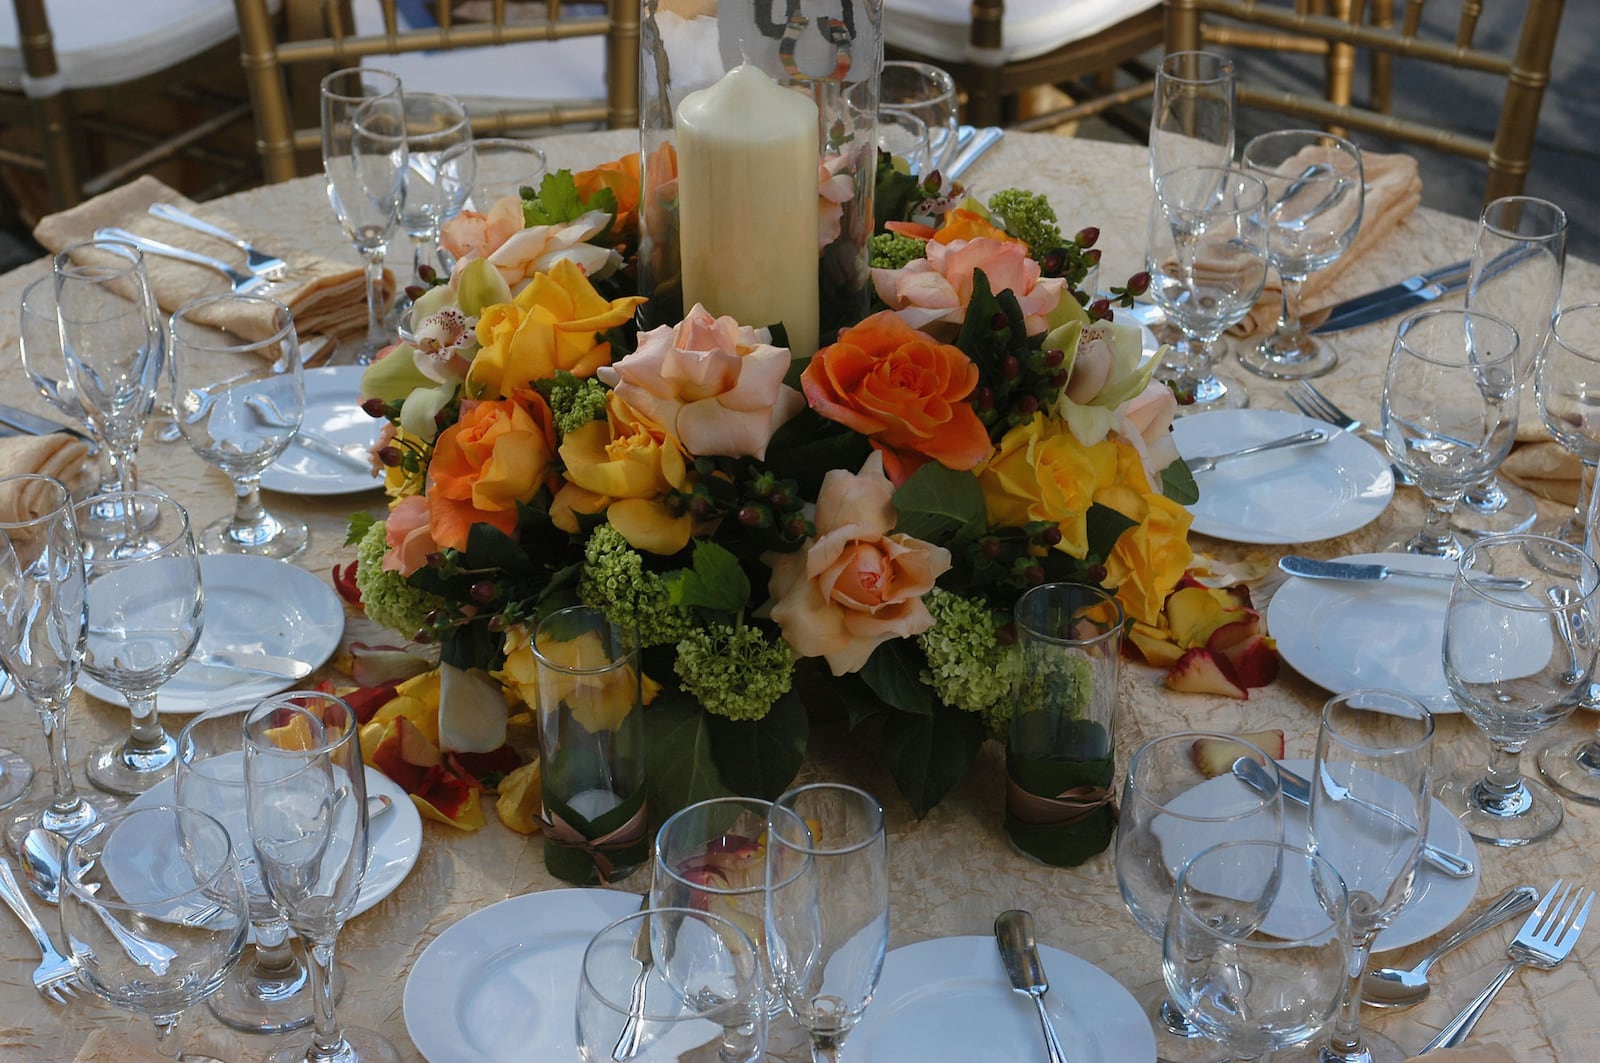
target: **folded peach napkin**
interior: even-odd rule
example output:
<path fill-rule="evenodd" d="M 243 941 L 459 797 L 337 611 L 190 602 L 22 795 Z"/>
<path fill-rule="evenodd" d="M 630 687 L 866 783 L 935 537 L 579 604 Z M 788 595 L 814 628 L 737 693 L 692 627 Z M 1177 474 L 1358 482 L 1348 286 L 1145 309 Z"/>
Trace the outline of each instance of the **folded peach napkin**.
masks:
<path fill-rule="evenodd" d="M 1515 1063 L 1509 1050 L 1498 1044 L 1489 1043 L 1452 1048 L 1440 1048 L 1423 1056 L 1411 1057 L 1405 1063 Z"/>
<path fill-rule="evenodd" d="M 92 483 L 96 475 L 95 464 L 84 441 L 63 433 L 53 433 L 45 435 L 0 437 L 0 477 L 34 473 L 52 477 L 64 483 L 75 496 Z M 45 493 L 34 488 L 17 491 L 0 491 L 0 523 L 14 523 L 42 516 Z"/>
<path fill-rule="evenodd" d="M 1384 240 L 1420 203 L 1422 187 L 1415 160 L 1408 155 L 1362 152 L 1363 176 L 1367 186 L 1360 228 L 1350 247 L 1331 265 L 1310 275 L 1302 287 L 1302 320 L 1311 325 L 1319 322 L 1333 303 L 1328 295 L 1337 280 Z M 1256 304 L 1245 318 L 1227 331 L 1230 336 L 1248 338 L 1262 337 L 1274 328 L 1282 308 L 1282 287 L 1276 271 L 1269 271 L 1268 282 Z"/>
<path fill-rule="evenodd" d="M 91 236 L 99 227 L 119 226 L 139 235 L 214 257 L 243 269 L 243 255 L 230 243 L 147 214 L 151 203 L 168 202 L 240 236 L 266 251 L 282 254 L 289 266 L 281 280 L 255 291 L 287 304 L 294 316 L 297 331 L 303 338 L 319 333 L 340 338 L 364 334 L 366 327 L 366 295 L 364 269 L 358 264 L 339 262 L 308 253 L 295 254 L 270 232 L 251 228 L 207 205 L 194 203 L 153 177 L 145 176 L 70 209 L 41 219 L 33 233 L 40 244 L 53 251 Z M 230 281 L 214 269 L 147 253 L 144 265 L 160 308 L 169 312 L 202 295 L 228 293 Z M 227 314 L 206 322 L 249 339 L 264 339 L 272 334 L 270 314 L 257 311 L 230 318 Z M 394 292 L 394 278 L 385 271 L 382 301 L 386 307 Z"/>
<path fill-rule="evenodd" d="M 1584 471 L 1582 464 L 1572 452 L 1547 437 L 1541 440 L 1519 442 L 1499 468 L 1502 476 L 1536 494 L 1563 504 L 1576 506 L 1580 503 Z"/>

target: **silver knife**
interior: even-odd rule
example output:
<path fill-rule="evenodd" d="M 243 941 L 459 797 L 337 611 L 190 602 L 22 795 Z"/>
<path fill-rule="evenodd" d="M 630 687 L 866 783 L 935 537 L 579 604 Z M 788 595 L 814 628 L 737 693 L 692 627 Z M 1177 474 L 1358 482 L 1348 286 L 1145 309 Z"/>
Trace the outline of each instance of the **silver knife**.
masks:
<path fill-rule="evenodd" d="M 1391 285 L 1346 301 L 1335 306 L 1325 320 L 1313 329 L 1313 333 L 1335 332 L 1376 322 L 1435 299 L 1466 284 L 1470 271 L 1471 261 L 1463 261 L 1418 274 Z"/>
<path fill-rule="evenodd" d="M 297 658 L 249 652 L 211 651 L 201 651 L 194 654 L 191 660 L 200 666 L 261 675 L 274 678 L 295 680 L 308 676 L 314 669 L 311 663 Z"/>
<path fill-rule="evenodd" d="M 1417 578 L 1453 582 L 1456 574 L 1452 571 L 1435 571 L 1392 568 L 1384 564 L 1318 560 L 1298 555 L 1286 555 L 1279 560 L 1278 567 L 1287 574 L 1303 578 L 1361 582 L 1381 581 L 1392 578 Z M 1472 577 L 1472 583 L 1497 589 L 1524 590 L 1530 585 L 1529 580 L 1518 577 L 1484 575 Z"/>
<path fill-rule="evenodd" d="M 1210 471 L 1223 462 L 1256 454 L 1311 445 L 1320 445 L 1336 434 L 1337 430 L 1309 429 L 1299 433 L 1216 455 L 1187 457 L 1184 461 L 1192 474 Z"/>
<path fill-rule="evenodd" d="M 91 439 L 85 432 L 73 426 L 63 424 L 18 408 L 0 404 L 0 424 L 29 435 L 47 435 L 52 433 L 61 432 L 86 440 Z"/>

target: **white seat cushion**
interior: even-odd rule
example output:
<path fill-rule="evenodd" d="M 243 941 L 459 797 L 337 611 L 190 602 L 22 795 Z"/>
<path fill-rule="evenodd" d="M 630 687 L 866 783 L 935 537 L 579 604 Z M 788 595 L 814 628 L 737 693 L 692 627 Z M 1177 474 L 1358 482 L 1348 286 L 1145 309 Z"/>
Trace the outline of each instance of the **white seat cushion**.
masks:
<path fill-rule="evenodd" d="M 1159 5 L 1162 0 L 1006 0 L 1002 28 L 1002 60 L 1007 62 L 1040 56 L 1071 42 L 1090 37 L 1134 15 Z M 971 0 L 886 0 L 884 12 L 884 34 L 886 42 L 907 51 L 945 61 L 958 62 L 968 59 L 971 18 Z"/>
<path fill-rule="evenodd" d="M 60 86 L 23 86 L 23 62 L 19 48 L 14 6 L 8 2 L 0 24 L 0 86 L 34 95 L 46 95 L 63 88 L 72 89 L 104 87 L 122 84 L 171 67 L 237 35 L 237 20 L 233 0 L 45 0 L 60 72 Z M 276 12 L 282 0 L 270 0 L 269 7 Z"/>

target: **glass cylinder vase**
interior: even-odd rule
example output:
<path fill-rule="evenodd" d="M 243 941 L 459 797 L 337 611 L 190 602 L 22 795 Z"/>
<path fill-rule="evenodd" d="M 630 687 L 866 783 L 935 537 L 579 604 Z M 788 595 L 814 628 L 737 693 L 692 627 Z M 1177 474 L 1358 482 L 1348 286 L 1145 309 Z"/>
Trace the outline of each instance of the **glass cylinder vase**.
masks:
<path fill-rule="evenodd" d="M 642 24 L 640 290 L 651 299 L 639 312 L 641 328 L 676 323 L 696 304 L 755 328 L 782 324 L 792 355 L 805 358 L 867 312 L 869 287 L 868 242 L 872 233 L 878 81 L 883 59 L 882 0 L 701 0 L 693 4 L 645 0 Z"/>

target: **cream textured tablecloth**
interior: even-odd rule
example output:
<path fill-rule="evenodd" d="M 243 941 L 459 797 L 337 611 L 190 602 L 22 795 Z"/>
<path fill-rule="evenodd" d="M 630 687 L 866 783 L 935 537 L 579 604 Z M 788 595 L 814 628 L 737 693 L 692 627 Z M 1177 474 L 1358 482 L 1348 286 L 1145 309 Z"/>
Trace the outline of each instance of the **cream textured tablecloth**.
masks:
<path fill-rule="evenodd" d="M 1159 977 L 1157 945 L 1139 933 L 1120 901 L 1109 851 L 1073 871 L 1044 867 L 1011 850 L 1000 829 L 1004 761 L 998 747 L 988 747 L 971 776 L 923 820 L 913 819 L 884 772 L 841 733 L 814 732 L 808 772 L 846 778 L 881 796 L 888 809 L 892 871 L 891 946 L 943 935 L 988 934 L 996 913 L 1015 906 L 1033 910 L 1041 939 L 1098 965 L 1136 992 L 1152 990 Z M 339 1016 L 386 1032 L 408 1061 L 420 1058 L 407 1036 L 401 1003 L 405 976 L 413 961 L 440 932 L 462 917 L 502 898 L 557 886 L 543 870 L 540 842 L 491 824 L 474 835 L 428 823 L 422 858 L 397 892 L 347 926 L 337 954 L 347 982 Z M 1012 133 L 970 175 L 980 192 L 1016 185 L 1046 192 L 1061 213 L 1063 231 L 1099 225 L 1106 284 L 1139 268 L 1150 195 L 1144 149 Z M 1503 1042 L 1522 1063 L 1592 1063 L 1600 1054 L 1600 929 L 1590 928 L 1570 961 L 1553 973 L 1524 972 L 1512 980 L 1473 1038 Z M 1167 692 L 1156 671 L 1135 665 L 1126 669 L 1117 743 L 1122 764 L 1140 740 L 1184 727 L 1287 731 L 1288 756 L 1310 757 L 1323 693 L 1285 668 L 1279 680 L 1242 701 Z M 36 995 L 29 976 L 37 958 L 20 924 L 0 914 L 0 1060 L 72 1060 L 92 1031 L 126 1031 L 137 1046 L 151 1043 L 140 1023 L 90 999 L 53 1007 Z M 285 255 L 295 249 L 354 258 L 329 213 L 320 179 L 306 179 L 228 197 L 227 212 L 277 236 L 262 245 Z M 1592 854 L 1600 850 L 1600 811 L 1573 807 L 1557 836 L 1524 851 L 1479 850 L 1484 872 L 1475 908 L 1517 882 L 1546 886 L 1558 874 L 1600 884 Z M 1421 209 L 1399 227 L 1372 258 L 1346 271 L 1332 295 L 1343 298 L 1469 254 L 1474 228 L 1468 220 Z M 1434 969 L 1435 992 L 1428 1002 L 1404 1013 L 1367 1012 L 1370 1024 L 1415 1051 L 1498 969 L 1509 931 L 1502 929 L 1453 954 Z M 200 526 L 222 514 L 232 500 L 223 474 L 204 466 L 184 445 L 146 441 L 140 457 L 144 478 L 183 500 Z M 1393 321 L 1339 335 L 1344 360 L 1324 389 L 1355 414 L 1375 421 Z M 353 508 L 382 509 L 381 494 L 334 498 L 268 496 L 269 504 L 310 520 L 315 538 L 301 565 L 323 576 L 345 559 L 344 520 Z M 26 391 L 17 355 L 17 299 L 24 285 L 46 271 L 42 261 L 0 277 L 0 385 L 9 400 L 48 414 L 42 401 Z M 1355 534 L 1302 548 L 1321 557 L 1363 550 L 1420 519 L 1420 499 L 1407 488 L 1379 521 Z M 188 1022 L 190 1045 L 240 1063 L 265 1056 L 269 1041 L 227 1032 L 200 1007 Z M 88 744 L 126 728 L 126 712 L 79 695 L 68 727 L 77 776 Z M 623 132 L 551 139 L 544 145 L 554 166 L 586 166 L 629 150 L 633 139 Z M 44 764 L 43 735 L 25 701 L 0 702 L 0 740 Z M 1440 720 L 1438 767 L 1484 762 L 1486 743 L 1463 717 Z M 1566 301 L 1600 299 L 1600 267 L 1568 260 Z M 1251 379 L 1253 405 L 1289 409 L 1279 384 Z M 1237 560 L 1252 551 L 1196 536 L 1196 550 Z M 346 639 L 380 635 L 365 619 L 351 616 Z M 1580 712 L 1562 731 L 1577 736 L 1597 720 Z M 1412 962 L 1428 947 L 1419 943 L 1388 958 Z M 646 885 L 642 874 L 621 885 L 636 891 Z"/>

